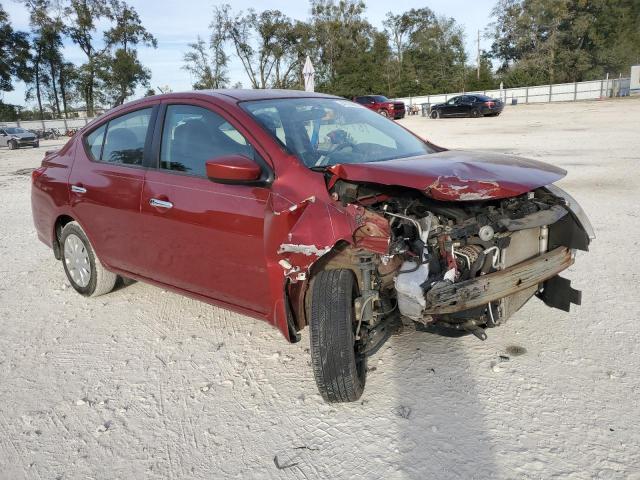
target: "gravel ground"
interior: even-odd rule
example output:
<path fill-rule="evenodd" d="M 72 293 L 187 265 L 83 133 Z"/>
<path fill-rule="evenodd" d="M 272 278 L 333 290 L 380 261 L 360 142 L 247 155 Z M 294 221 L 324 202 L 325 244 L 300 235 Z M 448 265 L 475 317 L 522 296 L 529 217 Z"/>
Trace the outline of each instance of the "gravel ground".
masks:
<path fill-rule="evenodd" d="M 640 197 L 640 99 L 508 107 L 499 118 L 432 120 L 413 116 L 400 123 L 444 146 L 513 153 L 546 161 L 568 169 L 568 177 L 560 183 L 579 200 L 592 219 L 598 235 L 590 253 L 581 255 L 568 275 L 583 292 L 583 305 L 567 314 L 532 300 L 504 326 L 490 331 L 485 343 L 471 337 L 451 339 L 407 332 L 394 337 L 370 362 L 368 385 L 360 403 L 328 406 L 317 394 L 309 363 L 307 332 L 299 344 L 290 345 L 269 325 L 138 282 L 94 300 L 78 296 L 66 282 L 61 266 L 36 238 L 29 207 L 30 170 L 39 165 L 44 148 L 0 152 L 0 479 L 139 478 L 408 478 L 413 479 L 640 478 L 640 325 L 639 277 Z"/>

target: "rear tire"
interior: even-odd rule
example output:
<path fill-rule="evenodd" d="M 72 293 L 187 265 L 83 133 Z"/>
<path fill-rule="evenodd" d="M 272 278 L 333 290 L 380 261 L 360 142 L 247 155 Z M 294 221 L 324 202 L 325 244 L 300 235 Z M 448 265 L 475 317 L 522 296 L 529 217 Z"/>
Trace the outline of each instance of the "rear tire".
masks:
<path fill-rule="evenodd" d="M 366 380 L 366 358 L 356 354 L 354 300 L 357 295 L 357 285 L 354 273 L 347 269 L 335 269 L 321 272 L 314 277 L 310 289 L 311 300 L 309 305 L 310 333 L 310 350 L 314 375 L 318 389 L 325 401 L 333 403 L 338 402 L 350 402 L 358 400 L 362 394 Z"/>
<path fill-rule="evenodd" d="M 481 115 L 480 111 L 478 109 L 474 109 L 470 112 L 470 116 L 473 118 L 479 118 Z"/>
<path fill-rule="evenodd" d="M 88 297 L 96 297 L 111 292 L 115 286 L 117 275 L 105 269 L 95 253 L 85 233 L 76 221 L 66 224 L 62 231 L 60 241 L 63 266 L 68 279 L 74 289 L 79 293 Z"/>

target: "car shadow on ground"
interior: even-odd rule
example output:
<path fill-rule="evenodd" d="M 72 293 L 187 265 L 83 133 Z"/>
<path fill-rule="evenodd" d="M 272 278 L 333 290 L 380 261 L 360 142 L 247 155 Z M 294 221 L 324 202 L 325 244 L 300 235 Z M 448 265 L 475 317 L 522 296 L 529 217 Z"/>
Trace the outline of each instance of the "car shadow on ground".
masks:
<path fill-rule="evenodd" d="M 396 414 L 405 417 L 398 435 L 398 444 L 403 445 L 402 456 L 402 478 L 421 479 L 429 478 L 448 479 L 483 479 L 500 477 L 494 459 L 488 425 L 484 421 L 484 408 L 477 391 L 474 370 L 465 353 L 467 349 L 481 346 L 480 341 L 472 336 L 457 338 L 442 337 L 423 332 L 408 332 L 393 338 L 391 345 L 395 353 L 391 356 L 396 398 L 401 406 Z"/>

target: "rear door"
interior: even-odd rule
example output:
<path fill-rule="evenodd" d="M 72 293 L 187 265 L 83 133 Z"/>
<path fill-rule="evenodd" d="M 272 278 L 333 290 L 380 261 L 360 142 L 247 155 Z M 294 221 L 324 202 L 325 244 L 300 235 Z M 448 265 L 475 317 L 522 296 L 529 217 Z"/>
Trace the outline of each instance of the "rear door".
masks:
<path fill-rule="evenodd" d="M 261 314 L 267 313 L 270 307 L 263 236 L 265 211 L 269 192 L 268 187 L 214 183 L 205 176 L 205 161 L 229 154 L 239 154 L 254 158 L 265 166 L 262 158 L 247 138 L 247 132 L 226 113 L 210 103 L 192 100 L 186 103 L 166 101 L 162 107 L 154 141 L 154 150 L 158 161 L 157 168 L 147 171 L 141 199 L 142 219 L 140 226 L 144 232 L 146 249 L 143 255 L 144 275 L 166 284 Z"/>
<path fill-rule="evenodd" d="M 464 96 L 458 98 L 460 98 L 457 109 L 457 113 L 461 115 L 469 115 L 471 111 L 475 108 L 475 98 L 471 96 L 466 95 Z"/>
<path fill-rule="evenodd" d="M 69 178 L 70 198 L 73 215 L 83 227 L 102 262 L 109 266 L 136 273 L 140 266 L 138 261 L 140 250 L 145 247 L 139 241 L 140 198 L 145 171 L 144 160 L 150 148 L 157 105 L 148 104 L 143 108 L 129 111 L 102 124 L 86 133 L 76 151 L 76 158 Z"/>

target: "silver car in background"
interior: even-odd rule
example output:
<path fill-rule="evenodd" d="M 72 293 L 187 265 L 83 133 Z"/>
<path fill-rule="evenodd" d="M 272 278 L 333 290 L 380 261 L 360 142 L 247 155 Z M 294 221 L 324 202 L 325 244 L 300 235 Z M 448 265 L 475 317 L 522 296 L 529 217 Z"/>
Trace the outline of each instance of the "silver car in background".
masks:
<path fill-rule="evenodd" d="M 19 127 L 0 127 L 0 146 L 6 146 L 10 149 L 15 149 L 26 146 L 31 146 L 35 148 L 39 147 L 39 140 L 35 133 L 31 132 Z"/>

